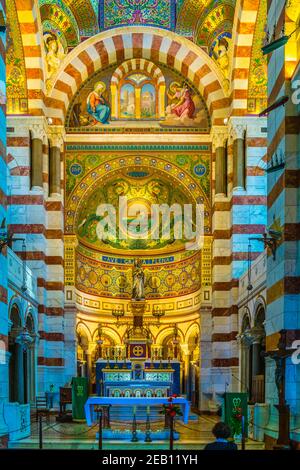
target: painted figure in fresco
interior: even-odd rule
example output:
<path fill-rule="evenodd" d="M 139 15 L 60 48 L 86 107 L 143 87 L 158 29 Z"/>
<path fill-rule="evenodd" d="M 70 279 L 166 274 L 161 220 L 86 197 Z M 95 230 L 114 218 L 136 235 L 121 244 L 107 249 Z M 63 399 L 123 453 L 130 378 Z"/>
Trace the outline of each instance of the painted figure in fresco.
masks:
<path fill-rule="evenodd" d="M 228 51 L 229 47 L 229 43 L 225 37 L 222 37 L 222 38 L 218 40 L 218 44 L 216 48 L 216 51 L 214 51 L 214 55 L 215 59 L 221 70 L 225 78 L 225 86 L 228 90 L 229 86 L 229 64 L 230 66 L 229 59 L 229 55 Z"/>
<path fill-rule="evenodd" d="M 64 51 L 62 45 L 55 34 L 51 33 L 46 35 L 45 40 L 46 54 L 47 74 L 49 80 L 57 71 L 64 57 Z"/>
<path fill-rule="evenodd" d="M 110 109 L 104 97 L 104 94 L 106 90 L 106 86 L 105 83 L 100 81 L 95 84 L 94 89 L 89 95 L 87 99 L 87 110 L 90 115 L 94 118 L 93 125 L 95 125 L 98 123 L 107 124 L 109 123 Z"/>
<path fill-rule="evenodd" d="M 186 118 L 192 119 L 194 117 L 195 109 L 195 105 L 192 98 L 191 92 L 189 88 L 186 83 L 180 84 L 174 81 L 170 86 L 167 94 L 170 101 L 171 101 L 171 105 L 167 109 L 167 114 L 171 114 L 177 116 L 180 120 L 184 120 Z"/>
<path fill-rule="evenodd" d="M 133 277 L 133 285 L 132 296 L 134 300 L 142 300 L 145 298 L 144 289 L 145 277 L 143 269 L 141 260 L 137 259 L 134 260 Z"/>

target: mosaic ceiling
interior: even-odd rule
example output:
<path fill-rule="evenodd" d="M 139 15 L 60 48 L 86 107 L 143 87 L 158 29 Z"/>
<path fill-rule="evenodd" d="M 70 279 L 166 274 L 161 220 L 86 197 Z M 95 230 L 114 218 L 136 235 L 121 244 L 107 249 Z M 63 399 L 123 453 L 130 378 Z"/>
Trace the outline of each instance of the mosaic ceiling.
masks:
<path fill-rule="evenodd" d="M 157 252 L 175 252 L 182 249 L 185 242 L 184 233 L 182 238 L 178 237 L 176 224 L 182 222 L 183 204 L 191 204 L 193 208 L 196 201 L 204 204 L 205 212 L 204 226 L 205 233 L 210 233 L 210 213 L 209 209 L 210 191 L 210 177 L 209 154 L 202 152 L 189 156 L 181 154 L 168 154 L 168 158 L 174 159 L 176 165 L 167 164 L 162 158 L 159 162 L 152 156 L 119 158 L 115 160 L 112 154 L 93 153 L 89 155 L 76 152 L 67 154 L 66 183 L 66 193 L 68 200 L 66 208 L 66 234 L 76 234 L 81 243 L 93 250 L 104 252 L 125 252 L 129 250 L 140 251 L 149 250 Z M 124 239 L 123 233 L 109 233 L 105 240 L 99 234 L 105 218 L 107 208 L 102 205 L 108 202 L 116 209 L 116 214 L 110 214 L 119 221 L 122 216 L 122 226 L 131 227 Z M 177 204 L 180 210 L 171 215 L 170 224 L 170 236 L 163 238 L 163 221 L 155 218 L 151 211 L 153 204 L 159 205 L 166 204 L 170 207 Z M 120 214 L 120 197 L 126 198 L 127 204 L 125 211 Z M 145 217 L 147 224 L 141 226 L 141 217 L 135 214 Z"/>
<path fill-rule="evenodd" d="M 138 250 L 166 248 L 171 245 L 175 249 L 182 246 L 182 240 L 176 240 L 175 235 L 176 227 L 176 217 L 181 219 L 182 213 L 171 215 L 169 236 L 164 239 L 162 235 L 164 229 L 163 222 L 155 219 L 151 212 L 152 204 L 167 204 L 172 207 L 174 203 L 181 208 L 183 204 L 189 204 L 189 199 L 182 189 L 167 181 L 162 181 L 161 175 L 151 175 L 150 171 L 131 170 L 99 187 L 86 197 L 78 215 L 77 233 L 80 240 L 87 245 L 104 251 L 107 246 L 120 250 Z M 107 209 L 105 205 L 106 200 L 116 208 L 116 214 L 108 213 L 111 218 L 115 217 L 123 223 L 119 224 L 120 234 L 115 234 L 107 228 L 107 238 L 103 241 L 98 233 L 101 228 L 101 222 L 105 217 L 99 209 L 102 205 Z M 119 197 L 127 198 L 127 210 L 121 215 L 119 204 Z M 126 234 L 122 227 L 129 227 Z M 157 229 L 157 237 L 154 236 Z"/>
<path fill-rule="evenodd" d="M 124 25 L 151 25 L 173 30 L 186 37 L 210 51 L 217 40 L 224 36 L 231 38 L 235 4 L 237 0 L 129 0 L 39 0 L 44 31 L 50 30 L 53 25 L 67 41 L 69 47 L 74 47 L 75 38 L 77 34 L 77 44 L 81 37 L 92 36 L 99 31 Z"/>

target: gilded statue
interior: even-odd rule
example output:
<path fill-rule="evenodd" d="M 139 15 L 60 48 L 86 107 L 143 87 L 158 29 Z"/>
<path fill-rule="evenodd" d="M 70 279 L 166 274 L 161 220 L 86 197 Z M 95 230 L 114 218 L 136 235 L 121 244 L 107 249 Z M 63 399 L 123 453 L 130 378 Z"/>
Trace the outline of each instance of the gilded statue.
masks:
<path fill-rule="evenodd" d="M 144 300 L 145 296 L 144 290 L 145 278 L 144 272 L 142 266 L 142 262 L 139 258 L 134 260 L 133 275 L 133 283 L 132 296 L 133 300 Z"/>

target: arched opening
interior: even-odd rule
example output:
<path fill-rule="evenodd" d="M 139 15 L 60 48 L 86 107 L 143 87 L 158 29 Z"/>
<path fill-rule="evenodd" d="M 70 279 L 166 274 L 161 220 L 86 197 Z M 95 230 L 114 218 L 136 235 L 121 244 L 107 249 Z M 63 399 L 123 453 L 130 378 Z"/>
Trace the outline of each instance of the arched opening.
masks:
<path fill-rule="evenodd" d="M 27 314 L 26 325 L 26 329 L 28 333 L 33 340 L 28 345 L 24 354 L 26 360 L 24 364 L 26 368 L 27 372 L 26 371 L 27 379 L 27 394 L 28 400 L 31 404 L 35 403 L 36 395 L 36 364 L 35 343 L 34 339 L 35 333 L 35 329 L 34 320 L 31 312 Z"/>
<path fill-rule="evenodd" d="M 253 339 L 251 347 L 251 366 L 250 389 L 250 396 L 251 402 L 256 403 L 263 403 L 265 400 L 265 364 L 263 354 L 265 351 L 265 331 L 264 327 L 265 315 L 265 309 L 263 305 L 260 305 L 257 310 L 254 321 L 253 335 Z"/>
<path fill-rule="evenodd" d="M 249 393 L 249 399 L 251 403 L 263 403 L 265 399 L 265 367 L 263 354 L 265 350 L 265 331 L 264 327 L 265 313 L 265 309 L 263 305 L 259 303 L 254 318 L 254 326 L 251 328 L 251 324 L 249 312 L 245 313 L 242 323 L 241 334 L 241 376 L 242 390 Z"/>
<path fill-rule="evenodd" d="M 153 78 L 143 73 L 134 73 L 126 76 L 120 81 L 119 88 L 119 115 L 121 119 L 154 119 L 158 118 L 158 103 L 157 96 L 158 90 L 157 85 L 153 79 Z"/>
<path fill-rule="evenodd" d="M 11 329 L 9 337 L 9 352 L 10 356 L 9 369 L 9 396 L 10 402 L 17 402 L 24 403 L 24 384 L 22 388 L 22 386 L 24 379 L 22 370 L 21 370 L 23 362 L 23 353 L 21 347 L 16 342 L 16 338 L 18 334 L 21 330 L 21 319 L 20 315 L 19 308 L 14 304 L 11 309 L 10 317 L 11 323 Z"/>
<path fill-rule="evenodd" d="M 171 334 L 164 338 L 162 345 L 162 359 L 165 360 L 172 359 L 176 359 L 180 360 L 181 358 L 180 347 L 179 342 L 179 338 L 175 337 L 174 333 Z"/>
<path fill-rule="evenodd" d="M 35 360 L 34 337 L 34 322 L 31 313 L 27 317 L 25 327 L 23 327 L 19 308 L 16 304 L 13 303 L 10 314 L 11 328 L 9 336 L 9 351 L 10 355 L 9 372 L 10 381 L 9 382 L 9 397 L 11 402 L 17 402 L 21 404 L 34 403 L 35 397 Z"/>
<path fill-rule="evenodd" d="M 241 331 L 241 386 L 243 392 L 249 392 L 250 384 L 250 375 L 252 374 L 251 369 L 251 362 L 250 345 L 247 338 L 247 335 L 251 328 L 251 324 L 250 315 L 248 311 L 245 312 L 242 322 Z"/>

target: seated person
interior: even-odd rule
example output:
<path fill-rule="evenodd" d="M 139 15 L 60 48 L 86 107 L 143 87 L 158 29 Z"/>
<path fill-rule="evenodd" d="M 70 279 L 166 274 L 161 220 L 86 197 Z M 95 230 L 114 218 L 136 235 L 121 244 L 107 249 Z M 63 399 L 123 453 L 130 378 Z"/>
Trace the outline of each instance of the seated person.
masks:
<path fill-rule="evenodd" d="M 237 445 L 233 442 L 231 442 L 227 439 L 229 439 L 231 435 L 231 431 L 229 426 L 223 422 L 220 422 L 216 423 L 212 430 L 212 432 L 216 439 L 215 442 L 207 444 L 204 450 L 208 450 L 212 451 L 217 450 L 238 450 L 238 449 Z"/>

